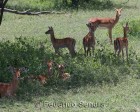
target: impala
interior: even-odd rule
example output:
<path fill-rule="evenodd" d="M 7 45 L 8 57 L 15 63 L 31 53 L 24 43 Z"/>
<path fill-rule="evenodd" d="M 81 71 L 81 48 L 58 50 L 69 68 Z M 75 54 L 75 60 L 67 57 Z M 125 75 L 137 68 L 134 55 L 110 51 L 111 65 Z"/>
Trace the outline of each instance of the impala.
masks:
<path fill-rule="evenodd" d="M 45 74 L 41 74 L 37 76 L 33 75 L 32 75 L 25 77 L 24 81 L 25 80 L 32 79 L 33 80 L 37 80 L 43 85 L 47 83 L 48 78 L 52 76 L 52 72 L 53 64 L 54 62 L 50 60 L 46 62 L 45 60 L 45 64 L 47 64 L 47 75 Z"/>
<path fill-rule="evenodd" d="M 0 81 L 0 95 L 1 97 L 8 96 L 14 96 L 16 91 L 18 87 L 19 80 L 20 74 L 20 69 L 17 69 L 17 68 L 13 70 L 13 74 L 14 72 L 13 77 L 13 78 L 11 82 L 9 83 L 1 83 Z"/>
<path fill-rule="evenodd" d="M 119 57 L 121 50 L 122 52 L 122 56 L 124 59 L 124 53 L 123 49 L 125 48 L 126 49 L 126 53 L 127 59 L 128 61 L 128 45 L 127 32 L 129 31 L 129 27 L 127 22 L 125 27 L 124 25 L 123 28 L 124 36 L 123 37 L 119 37 L 114 40 L 114 44 L 115 56 L 118 51 L 118 55 Z"/>
<path fill-rule="evenodd" d="M 88 56 L 88 51 L 90 54 L 91 57 L 91 47 L 94 54 L 95 44 L 95 38 L 94 34 L 96 27 L 96 26 L 93 27 L 91 23 L 87 23 L 89 24 L 86 24 L 89 29 L 89 33 L 83 38 L 83 43 L 85 54 L 86 55 Z"/>
<path fill-rule="evenodd" d="M 51 41 L 55 50 L 56 51 L 54 52 L 59 54 L 59 49 L 62 48 L 68 48 L 69 51 L 72 56 L 74 56 L 76 54 L 75 51 L 75 46 L 76 42 L 75 39 L 69 37 L 61 39 L 56 39 L 54 33 L 54 31 L 52 27 L 49 27 L 49 30 L 44 33 L 46 34 L 50 34 Z"/>
<path fill-rule="evenodd" d="M 37 80 L 43 85 L 47 83 L 47 76 L 43 74 L 36 76 L 35 75 L 31 75 L 27 77 L 26 76 L 24 80 L 29 80 L 27 79 L 31 80 L 29 79 L 33 80 Z"/>
<path fill-rule="evenodd" d="M 59 75 L 62 80 L 64 81 L 70 78 L 70 74 L 69 73 L 65 73 L 64 71 L 65 67 L 63 64 L 58 64 Z"/>
<path fill-rule="evenodd" d="M 89 19 L 89 23 L 93 23 L 92 24 L 100 27 L 104 27 L 108 29 L 108 31 L 111 44 L 112 42 L 112 30 L 113 28 L 117 23 L 118 22 L 121 15 L 122 8 L 118 9 L 114 9 L 116 10 L 116 16 L 113 18 L 91 18 Z"/>
<path fill-rule="evenodd" d="M 52 76 L 52 71 L 54 62 L 50 60 L 48 61 L 47 62 L 47 72 L 49 77 Z"/>

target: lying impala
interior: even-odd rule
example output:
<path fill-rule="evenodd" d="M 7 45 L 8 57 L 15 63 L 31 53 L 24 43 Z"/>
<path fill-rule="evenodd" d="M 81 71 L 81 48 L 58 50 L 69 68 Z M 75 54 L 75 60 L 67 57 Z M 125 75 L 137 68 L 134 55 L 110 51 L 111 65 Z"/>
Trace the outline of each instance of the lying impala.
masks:
<path fill-rule="evenodd" d="M 14 96 L 16 91 L 18 87 L 19 80 L 20 74 L 20 69 L 14 69 L 13 71 L 14 75 L 13 73 L 13 78 L 11 82 L 9 83 L 0 83 L 0 95 L 1 97 L 8 96 Z"/>
<path fill-rule="evenodd" d="M 37 80 L 43 85 L 47 83 L 47 79 L 48 79 L 46 75 L 42 74 L 41 75 L 35 76 L 36 75 L 31 75 L 23 78 L 23 80 L 29 80 L 27 81 L 32 80 Z"/>
<path fill-rule="evenodd" d="M 65 72 L 64 73 L 65 66 L 62 64 L 58 64 L 59 76 L 63 81 L 64 81 L 70 78 L 70 74 Z"/>
<path fill-rule="evenodd" d="M 47 62 L 47 76 L 46 74 L 42 74 L 35 76 L 37 75 L 30 75 L 26 77 L 22 78 L 25 80 L 37 80 L 43 85 L 47 83 L 48 78 L 52 76 L 52 72 L 53 64 L 54 62 L 50 60 L 46 62 L 45 60 L 45 65 Z"/>
<path fill-rule="evenodd" d="M 54 35 L 54 31 L 52 27 L 49 27 L 49 30 L 44 33 L 46 34 L 50 34 L 51 41 L 55 50 L 56 51 L 54 52 L 59 54 L 59 49 L 62 48 L 68 48 L 69 51 L 72 56 L 74 56 L 76 54 L 75 51 L 75 46 L 76 42 L 75 39 L 69 37 L 61 39 L 56 39 Z"/>
<path fill-rule="evenodd" d="M 85 54 L 86 55 L 88 56 L 88 51 L 90 54 L 91 57 L 91 47 L 94 54 L 95 44 L 95 38 L 94 34 L 96 27 L 96 26 L 93 27 L 91 23 L 87 23 L 89 24 L 86 24 L 89 29 L 89 33 L 83 38 L 83 43 Z M 86 48 L 87 48 L 87 49 L 86 50 Z"/>
<path fill-rule="evenodd" d="M 113 27 L 117 24 L 121 15 L 122 8 L 118 9 L 116 9 L 116 14 L 115 18 L 91 18 L 89 19 L 89 23 L 92 23 L 95 27 L 95 25 L 100 27 L 104 27 L 108 29 L 108 31 L 111 44 L 112 42 L 112 31 Z"/>
<path fill-rule="evenodd" d="M 121 39 L 121 37 L 115 39 L 114 42 L 114 44 L 115 56 L 117 51 L 118 52 L 118 56 L 119 56 L 121 51 L 122 51 L 122 55 L 124 59 L 124 53 L 123 49 L 125 48 L 126 49 L 126 53 L 127 59 L 128 61 L 128 45 L 127 32 L 129 31 L 129 27 L 127 22 L 125 27 L 124 25 L 123 27 L 124 35 Z"/>

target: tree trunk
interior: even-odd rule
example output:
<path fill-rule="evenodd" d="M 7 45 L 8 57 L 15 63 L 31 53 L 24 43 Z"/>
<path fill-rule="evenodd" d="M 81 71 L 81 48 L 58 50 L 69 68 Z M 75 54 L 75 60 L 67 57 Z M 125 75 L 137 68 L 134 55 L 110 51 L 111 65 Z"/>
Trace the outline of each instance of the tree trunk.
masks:
<path fill-rule="evenodd" d="M 9 0 L 0 0 L 0 9 L 1 7 L 0 16 L 0 26 L 2 22 L 2 20 L 4 9 L 5 6 L 8 1 Z"/>

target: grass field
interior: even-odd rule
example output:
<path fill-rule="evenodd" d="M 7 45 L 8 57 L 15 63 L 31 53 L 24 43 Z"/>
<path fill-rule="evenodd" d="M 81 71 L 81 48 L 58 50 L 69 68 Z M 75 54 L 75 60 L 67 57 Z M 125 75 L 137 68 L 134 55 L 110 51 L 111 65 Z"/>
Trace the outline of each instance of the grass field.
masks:
<path fill-rule="evenodd" d="M 7 66 L 10 65 L 21 67 L 22 66 L 26 66 L 30 69 L 28 73 L 21 74 L 22 76 L 26 76 L 31 73 L 37 75 L 41 73 L 45 69 L 42 63 L 45 59 L 50 59 L 55 61 L 58 63 L 62 63 L 67 64 L 66 71 L 72 75 L 71 79 L 65 82 L 62 81 L 57 78 L 58 71 L 54 70 L 54 79 L 50 81 L 43 87 L 37 82 L 27 84 L 21 81 L 17 94 L 16 98 L 4 98 L 0 99 L 0 112 L 32 112 L 36 111 L 47 112 L 94 112 L 140 112 L 140 96 L 139 92 L 140 88 L 140 52 L 139 48 L 140 40 L 139 33 L 140 35 L 140 26 L 139 28 L 140 20 L 140 14 L 139 9 L 140 2 L 137 0 L 131 0 L 126 4 L 122 5 L 121 3 L 127 0 L 117 1 L 119 0 L 114 0 L 115 6 L 118 7 L 122 6 L 123 8 L 122 14 L 120 19 L 118 23 L 113 30 L 113 38 L 119 37 L 123 37 L 122 25 L 128 21 L 130 26 L 131 31 L 128 36 L 129 40 L 129 63 L 120 59 L 115 58 L 114 54 L 113 45 L 109 45 L 109 40 L 107 30 L 103 29 L 98 29 L 95 34 L 96 38 L 100 44 L 96 44 L 95 56 L 87 57 L 84 56 L 84 52 L 82 44 L 82 40 L 84 36 L 88 33 L 88 29 L 86 26 L 87 20 L 91 17 L 115 17 L 115 9 L 97 10 L 93 10 L 89 9 L 76 11 L 68 11 L 64 14 L 56 14 L 33 16 L 17 15 L 8 13 L 4 13 L 4 16 L 2 24 L 0 28 L 1 35 L 0 36 L 0 82 L 8 82 L 12 79 L 10 74 L 6 69 Z M 76 57 L 72 58 L 68 53 L 67 55 L 68 50 L 66 49 L 61 50 L 62 56 L 55 55 L 54 50 L 51 43 L 49 35 L 45 35 L 45 31 L 48 31 L 48 26 L 52 26 L 54 28 L 55 34 L 57 38 L 63 38 L 68 36 L 73 37 L 76 41 L 76 49 L 77 53 Z M 23 4 L 19 7 L 27 9 L 29 7 L 25 7 L 28 2 L 32 3 L 33 5 L 30 6 L 31 10 L 35 10 L 37 6 L 36 1 L 29 0 L 29 2 L 24 1 Z M 11 7 L 16 4 L 18 6 L 22 0 L 18 1 L 14 0 L 8 2 L 7 6 Z M 38 5 L 45 10 L 50 8 L 48 7 L 43 8 L 45 4 L 49 4 L 49 1 Z M 40 49 L 40 43 L 44 43 L 45 49 Z"/>

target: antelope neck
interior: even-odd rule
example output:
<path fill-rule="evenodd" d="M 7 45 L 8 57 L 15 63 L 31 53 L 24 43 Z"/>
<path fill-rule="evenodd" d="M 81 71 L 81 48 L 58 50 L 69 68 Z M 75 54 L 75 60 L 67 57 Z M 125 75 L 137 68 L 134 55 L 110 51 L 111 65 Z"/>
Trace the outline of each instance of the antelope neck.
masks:
<path fill-rule="evenodd" d="M 17 80 L 19 79 L 14 79 L 14 77 L 11 83 L 13 89 L 14 87 L 14 91 L 15 90 L 19 81 Z"/>
<path fill-rule="evenodd" d="M 127 33 L 124 27 L 124 38 L 127 38 Z"/>
<path fill-rule="evenodd" d="M 51 39 L 52 43 L 55 39 L 54 32 L 50 34 Z"/>
<path fill-rule="evenodd" d="M 115 22 L 116 24 L 119 20 L 119 17 L 116 13 Z"/>
<path fill-rule="evenodd" d="M 94 35 L 94 31 L 89 31 L 89 32 L 93 37 Z"/>

